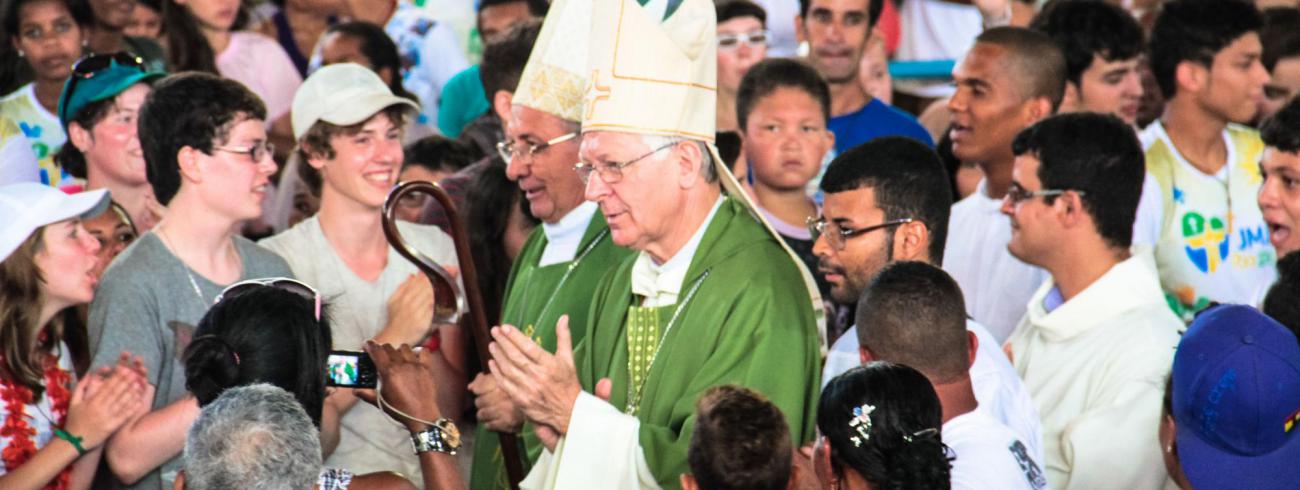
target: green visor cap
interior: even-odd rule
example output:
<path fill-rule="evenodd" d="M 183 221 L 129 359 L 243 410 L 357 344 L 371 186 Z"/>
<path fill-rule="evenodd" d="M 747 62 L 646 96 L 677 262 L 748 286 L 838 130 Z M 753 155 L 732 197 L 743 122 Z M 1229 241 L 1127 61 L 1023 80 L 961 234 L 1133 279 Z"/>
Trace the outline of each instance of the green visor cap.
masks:
<path fill-rule="evenodd" d="M 87 75 L 73 73 L 64 84 L 58 107 L 58 115 L 65 133 L 70 123 L 86 105 L 114 97 L 126 90 L 136 83 L 150 81 L 168 75 L 161 72 L 145 72 L 141 66 L 121 65 L 114 59 L 107 67 Z"/>

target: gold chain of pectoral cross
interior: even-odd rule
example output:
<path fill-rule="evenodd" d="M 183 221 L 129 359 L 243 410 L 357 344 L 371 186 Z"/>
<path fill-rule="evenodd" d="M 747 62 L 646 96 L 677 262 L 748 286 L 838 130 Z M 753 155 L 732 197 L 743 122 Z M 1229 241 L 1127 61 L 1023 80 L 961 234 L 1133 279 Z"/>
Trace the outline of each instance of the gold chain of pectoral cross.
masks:
<path fill-rule="evenodd" d="M 609 234 L 609 229 L 605 228 L 595 238 L 567 267 L 565 273 L 552 291 L 539 315 L 534 318 L 543 319 L 562 288 L 583 259 Z M 535 324 L 530 323 L 522 326 L 524 334 L 536 342 L 540 343 L 539 339 L 534 338 L 536 328 Z M 524 299 L 526 305 L 527 295 L 531 293 L 531 285 L 536 269 L 530 272 Z M 521 311 L 516 326 L 524 322 L 523 311 Z"/>
<path fill-rule="evenodd" d="M 707 268 L 692 284 L 684 298 L 680 301 L 663 333 L 654 351 L 651 355 L 650 360 L 639 382 L 633 382 L 632 377 L 632 367 L 629 363 L 629 381 L 627 389 L 627 404 L 624 412 L 633 416 L 637 415 L 645 384 L 648 380 L 658 355 L 662 349 L 665 341 L 676 324 L 679 316 L 692 299 L 704 281 L 712 270 Z M 631 359 L 631 352 L 628 357 Z"/>

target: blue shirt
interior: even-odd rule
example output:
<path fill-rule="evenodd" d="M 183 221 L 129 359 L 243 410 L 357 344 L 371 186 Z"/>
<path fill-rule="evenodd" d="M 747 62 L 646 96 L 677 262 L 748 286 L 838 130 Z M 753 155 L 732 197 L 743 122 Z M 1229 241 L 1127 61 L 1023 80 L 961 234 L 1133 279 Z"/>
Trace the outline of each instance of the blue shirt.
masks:
<path fill-rule="evenodd" d="M 835 150 L 838 155 L 858 145 L 876 138 L 887 136 L 900 136 L 911 137 L 933 148 L 934 144 L 929 132 L 911 116 L 903 111 L 874 99 L 856 112 L 831 118 L 828 127 L 836 135 Z"/>

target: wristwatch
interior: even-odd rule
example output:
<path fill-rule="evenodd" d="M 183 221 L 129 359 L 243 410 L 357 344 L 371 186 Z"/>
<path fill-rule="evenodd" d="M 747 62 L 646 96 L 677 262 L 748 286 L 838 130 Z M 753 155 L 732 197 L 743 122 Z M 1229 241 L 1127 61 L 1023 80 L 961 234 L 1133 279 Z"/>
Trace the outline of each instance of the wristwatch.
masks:
<path fill-rule="evenodd" d="M 440 418 L 426 430 L 411 433 L 411 438 L 416 454 L 431 451 L 435 451 L 455 455 L 461 446 L 459 431 L 453 422 L 446 418 Z"/>

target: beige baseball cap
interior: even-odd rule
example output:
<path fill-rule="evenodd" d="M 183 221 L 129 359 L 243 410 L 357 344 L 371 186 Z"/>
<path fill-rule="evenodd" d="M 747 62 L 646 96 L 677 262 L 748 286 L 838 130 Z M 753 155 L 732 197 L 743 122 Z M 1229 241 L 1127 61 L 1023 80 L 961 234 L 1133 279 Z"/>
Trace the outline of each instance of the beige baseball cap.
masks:
<path fill-rule="evenodd" d="M 414 111 L 419 111 L 419 105 L 408 99 L 394 95 L 378 75 L 369 69 L 354 63 L 340 63 L 325 66 L 312 73 L 297 90 L 292 103 L 291 120 L 295 139 L 301 139 L 317 121 L 324 121 L 335 125 L 346 126 L 360 123 L 386 108 L 395 105 L 403 105 Z"/>

